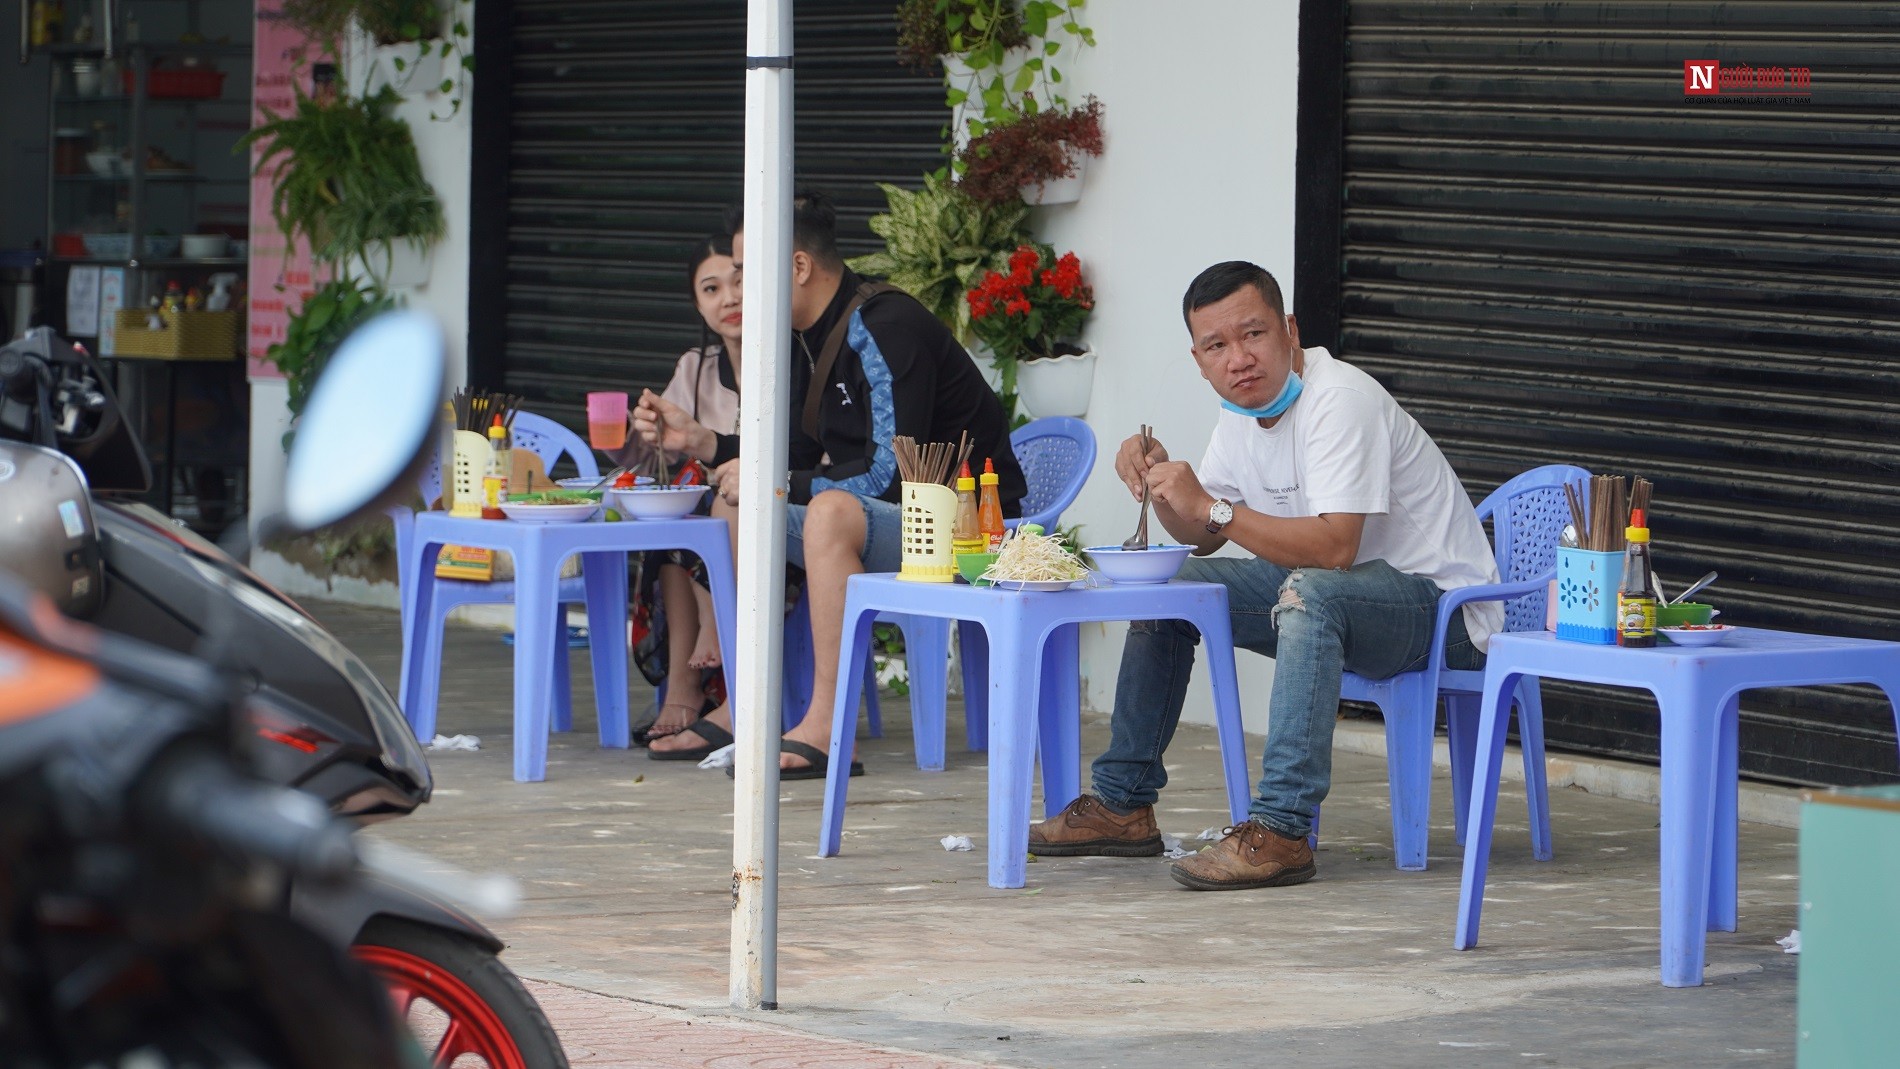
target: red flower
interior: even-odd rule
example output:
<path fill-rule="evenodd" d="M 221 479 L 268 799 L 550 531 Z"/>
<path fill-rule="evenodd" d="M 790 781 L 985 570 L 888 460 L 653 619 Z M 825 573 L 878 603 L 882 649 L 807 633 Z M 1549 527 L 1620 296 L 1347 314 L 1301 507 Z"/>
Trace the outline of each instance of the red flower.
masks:
<path fill-rule="evenodd" d="M 1084 281 L 1080 259 L 1072 252 L 1058 258 L 1048 246 L 1024 245 L 1008 256 L 1007 272 L 990 270 L 966 294 L 972 313 L 972 326 L 977 336 L 999 354 L 1019 360 L 1055 353 L 1058 343 L 1076 341 L 1093 307 L 1093 293 Z"/>

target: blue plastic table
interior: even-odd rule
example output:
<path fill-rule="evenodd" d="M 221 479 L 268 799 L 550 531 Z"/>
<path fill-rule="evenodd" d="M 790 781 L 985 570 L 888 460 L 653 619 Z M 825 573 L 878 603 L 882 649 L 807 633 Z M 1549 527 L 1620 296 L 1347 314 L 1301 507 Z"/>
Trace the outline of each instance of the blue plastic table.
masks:
<path fill-rule="evenodd" d="M 737 693 L 733 676 L 735 662 L 734 575 L 725 520 L 695 516 L 678 519 L 538 524 L 456 517 L 436 511 L 417 514 L 408 561 L 401 562 L 402 574 L 416 577 L 407 590 L 406 619 L 428 620 L 435 582 L 435 561 L 445 543 L 507 551 L 513 556 L 516 574 L 516 640 L 514 646 L 514 778 L 518 781 L 544 780 L 552 695 L 548 686 L 557 628 L 559 572 L 567 557 L 580 553 L 585 588 L 600 745 L 621 748 L 629 746 L 627 647 L 628 551 L 683 549 L 697 554 L 706 564 L 729 693 Z M 441 652 L 427 639 L 404 648 L 401 703 L 406 711 L 434 706 L 421 700 L 421 688 L 436 688 Z M 433 735 L 433 714 L 426 725 L 410 715 L 419 736 Z"/>
<path fill-rule="evenodd" d="M 1250 796 L 1226 592 L 1220 584 L 1179 581 L 1158 585 L 1112 585 L 1047 592 L 1019 592 L 967 585 L 902 581 L 887 573 L 852 576 L 848 585 L 819 854 L 839 854 L 862 673 L 855 670 L 870 642 L 871 625 L 880 611 L 980 623 L 987 635 L 990 796 L 988 824 L 989 885 L 1002 889 L 1024 886 L 1034 759 L 1041 746 L 1045 815 L 1054 816 L 1077 797 L 1080 789 L 1079 682 L 1076 657 L 1079 623 L 1163 618 L 1184 619 L 1199 627 L 1209 659 L 1224 774 L 1233 822 L 1245 820 Z M 920 755 L 933 745 L 940 769 L 944 727 L 941 702 L 932 710 L 914 701 L 914 730 Z"/>
<path fill-rule="evenodd" d="M 1661 980 L 1669 988 L 1701 985 L 1707 930 L 1735 931 L 1737 918 L 1736 794 L 1738 697 L 1743 690 L 1770 687 L 1872 682 L 1884 690 L 1900 718 L 1900 643 L 1740 628 L 1718 647 L 1676 647 L 1663 638 L 1650 650 L 1557 640 L 1549 631 L 1492 635 L 1487 655 L 1455 946 L 1462 950 L 1476 945 L 1505 736 L 1503 716 L 1519 678 L 1525 675 L 1648 689 L 1659 703 L 1661 766 Z"/>

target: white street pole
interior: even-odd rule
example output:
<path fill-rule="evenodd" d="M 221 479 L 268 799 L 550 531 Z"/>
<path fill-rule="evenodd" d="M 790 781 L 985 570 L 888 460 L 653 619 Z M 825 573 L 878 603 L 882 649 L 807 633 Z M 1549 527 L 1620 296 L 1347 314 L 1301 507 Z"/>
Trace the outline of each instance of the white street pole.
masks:
<path fill-rule="evenodd" d="M 733 896 L 729 982 L 730 1005 L 742 1009 L 775 1009 L 778 882 L 779 709 L 781 697 L 790 354 L 791 180 L 793 156 L 792 0 L 748 0 L 744 168 L 743 291 L 745 321 L 741 392 L 737 666 Z"/>

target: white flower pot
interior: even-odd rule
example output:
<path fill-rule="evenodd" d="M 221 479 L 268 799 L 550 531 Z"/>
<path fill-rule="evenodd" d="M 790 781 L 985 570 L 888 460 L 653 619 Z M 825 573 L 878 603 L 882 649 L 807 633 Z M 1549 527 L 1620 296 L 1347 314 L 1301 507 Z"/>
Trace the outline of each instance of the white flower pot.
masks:
<path fill-rule="evenodd" d="M 391 86 L 404 95 L 411 96 L 436 93 L 443 78 L 442 40 L 437 37 L 423 41 L 375 47 L 371 50 L 374 84 Z M 398 70 L 397 59 L 402 60 L 403 68 Z"/>
<path fill-rule="evenodd" d="M 1019 362 L 1017 373 L 1018 396 L 1033 417 L 1068 416 L 1079 417 L 1086 413 L 1092 389 L 1095 355 L 1092 348 L 1080 354 Z"/>
<path fill-rule="evenodd" d="M 418 288 L 426 285 L 430 278 L 433 264 L 433 246 L 418 251 L 415 244 L 406 240 L 398 240 L 390 246 L 378 244 L 369 248 L 365 256 L 352 260 L 353 275 L 376 279 L 385 289 L 406 288 Z"/>
<path fill-rule="evenodd" d="M 958 56 L 945 53 L 938 58 L 944 67 L 947 87 L 963 90 L 970 99 L 952 109 L 951 129 L 954 149 L 959 151 L 967 145 L 969 139 L 967 120 L 982 117 L 981 87 L 1000 74 L 1005 85 L 1013 84 L 1022 67 L 1030 57 L 1028 50 L 1019 47 L 1006 52 L 1000 67 L 989 67 L 979 71 L 974 70 Z"/>
<path fill-rule="evenodd" d="M 1088 157 L 1071 150 L 1076 170 L 1072 175 L 1047 182 L 1030 185 L 1023 188 L 1022 195 L 1025 202 L 1033 206 L 1045 206 L 1074 203 L 1079 200 L 1082 192 Z"/>

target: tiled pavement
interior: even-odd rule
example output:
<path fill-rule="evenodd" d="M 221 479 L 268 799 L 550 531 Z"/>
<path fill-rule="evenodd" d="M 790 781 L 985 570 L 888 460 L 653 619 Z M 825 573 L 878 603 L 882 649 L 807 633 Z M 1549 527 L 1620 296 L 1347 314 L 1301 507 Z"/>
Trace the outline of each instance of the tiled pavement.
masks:
<path fill-rule="evenodd" d="M 1551 795 L 1557 860 L 1530 861 L 1520 786 L 1505 785 L 1480 948 L 1464 954 L 1450 948 L 1459 866 L 1442 774 L 1434 802 L 1430 870 L 1411 874 L 1391 868 L 1383 760 L 1337 751 L 1316 880 L 1296 888 L 1208 895 L 1176 889 L 1158 859 L 1047 859 L 1030 867 L 1028 887 L 998 892 L 984 881 L 985 763 L 953 742 L 946 772 L 916 770 L 902 700 L 886 701 L 886 738 L 859 741 L 868 774 L 853 781 L 842 857 L 814 858 L 821 783 L 785 783 L 782 793 L 778 1011 L 742 1014 L 727 1007 L 732 791 L 725 776 L 595 746 L 586 656 L 574 658 L 575 731 L 551 739 L 546 783 L 511 782 L 510 659 L 493 632 L 454 628 L 448 637 L 441 730 L 482 736 L 481 752 L 436 754 L 437 798 L 417 814 L 370 831 L 477 871 L 507 871 L 524 884 L 523 909 L 496 923 L 514 970 L 535 981 L 576 1065 L 1000 1065 L 1062 1069 L 1170 1066 L 1235 1069 L 1296 1062 L 1304 1069 L 1469 1067 L 1786 1066 L 1793 1062 L 1795 961 L 1773 944 L 1795 924 L 1794 833 L 1743 824 L 1740 932 L 1710 934 L 1706 986 L 1668 991 L 1657 985 L 1657 841 L 1653 806 L 1563 789 Z M 1212 729 L 1187 724 L 1167 756 L 1171 782 L 1157 811 L 1164 831 L 1185 836 L 1224 821 Z M 392 683 L 400 650 L 394 613 L 315 603 L 316 613 Z M 971 835 L 975 853 L 946 853 L 936 840 L 947 833 Z M 1103 744 L 1103 720 L 1084 723 L 1085 754 Z M 961 738 L 960 709 L 952 706 L 951 738 Z"/>

